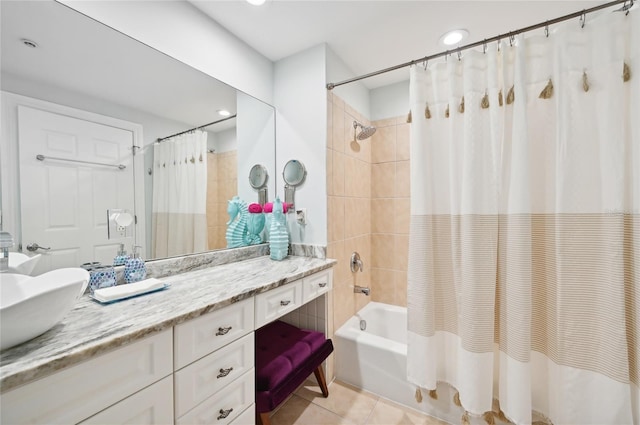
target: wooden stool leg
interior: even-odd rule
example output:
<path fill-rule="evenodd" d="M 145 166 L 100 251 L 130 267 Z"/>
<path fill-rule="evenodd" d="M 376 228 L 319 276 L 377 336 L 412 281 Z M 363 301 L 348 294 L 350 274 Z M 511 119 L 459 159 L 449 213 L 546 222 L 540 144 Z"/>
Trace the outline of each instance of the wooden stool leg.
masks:
<path fill-rule="evenodd" d="M 266 412 L 262 413 L 259 413 L 259 421 L 261 425 L 270 425 L 270 420 L 269 416 L 270 412 Z"/>
<path fill-rule="evenodd" d="M 328 397 L 329 393 L 322 365 L 321 363 L 314 371 L 314 374 L 319 385 L 321 389 L 322 393 L 325 398 Z"/>

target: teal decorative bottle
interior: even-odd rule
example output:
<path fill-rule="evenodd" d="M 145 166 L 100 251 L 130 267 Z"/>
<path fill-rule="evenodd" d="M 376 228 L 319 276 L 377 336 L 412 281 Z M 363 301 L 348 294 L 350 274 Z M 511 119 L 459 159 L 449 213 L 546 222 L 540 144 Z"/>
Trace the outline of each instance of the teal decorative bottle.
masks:
<path fill-rule="evenodd" d="M 144 280 L 146 276 L 146 267 L 144 261 L 140 256 L 137 250 L 140 246 L 134 246 L 132 256 L 126 261 L 124 269 L 124 279 L 126 283 L 131 283 L 139 281 Z"/>
<path fill-rule="evenodd" d="M 246 202 L 241 200 L 238 196 L 234 196 L 228 203 L 227 211 L 231 219 L 227 223 L 226 239 L 227 243 L 227 248 L 234 248 L 241 247 L 246 245 L 248 211 Z"/>
<path fill-rule="evenodd" d="M 247 234 L 247 245 L 253 245 L 262 243 L 261 233 L 265 225 L 265 216 L 263 213 L 263 209 L 261 205 L 257 203 L 253 203 L 248 206 Z"/>
<path fill-rule="evenodd" d="M 289 243 L 288 234 L 286 226 L 286 219 L 283 212 L 283 206 L 278 196 L 273 204 L 273 209 L 269 233 L 270 259 L 279 261 L 283 259 L 287 256 Z"/>

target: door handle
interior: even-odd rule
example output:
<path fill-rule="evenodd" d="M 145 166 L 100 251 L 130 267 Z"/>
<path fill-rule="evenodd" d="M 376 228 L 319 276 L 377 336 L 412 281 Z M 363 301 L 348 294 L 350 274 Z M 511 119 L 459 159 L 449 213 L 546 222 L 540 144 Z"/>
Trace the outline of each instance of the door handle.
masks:
<path fill-rule="evenodd" d="M 26 248 L 27 248 L 28 251 L 33 252 L 38 251 L 36 250 L 41 249 L 47 251 L 51 249 L 50 247 L 44 247 L 37 244 L 39 243 L 31 243 L 33 244 L 28 244 Z"/>

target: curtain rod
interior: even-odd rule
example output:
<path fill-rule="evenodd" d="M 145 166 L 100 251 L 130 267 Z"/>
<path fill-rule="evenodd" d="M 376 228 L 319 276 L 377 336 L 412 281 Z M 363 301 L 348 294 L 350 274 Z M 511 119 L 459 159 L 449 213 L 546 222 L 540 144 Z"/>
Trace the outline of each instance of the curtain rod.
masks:
<path fill-rule="evenodd" d="M 489 42 L 499 41 L 503 39 L 508 39 L 512 40 L 515 35 L 541 28 L 545 28 L 547 32 L 550 25 L 572 19 L 577 17 L 581 17 L 583 27 L 586 14 L 616 5 L 624 2 L 624 6 L 619 10 L 628 12 L 633 5 L 635 0 L 616 0 L 596 6 L 533 25 L 522 28 L 517 30 L 487 38 L 480 41 L 435 54 L 427 56 L 384 69 L 348 79 L 335 83 L 328 83 L 325 87 L 329 90 L 342 85 L 354 82 L 389 72 L 441 57 L 446 56 L 472 48 L 482 46 L 486 46 Z"/>
<path fill-rule="evenodd" d="M 236 118 L 237 114 L 233 114 L 233 115 L 223 118 L 219 120 L 215 121 L 196 127 L 187 130 L 168 136 L 161 138 L 159 138 L 155 141 L 158 142 L 158 143 L 167 139 L 174 137 L 191 132 L 192 131 L 200 129 L 222 122 L 235 118 Z"/>

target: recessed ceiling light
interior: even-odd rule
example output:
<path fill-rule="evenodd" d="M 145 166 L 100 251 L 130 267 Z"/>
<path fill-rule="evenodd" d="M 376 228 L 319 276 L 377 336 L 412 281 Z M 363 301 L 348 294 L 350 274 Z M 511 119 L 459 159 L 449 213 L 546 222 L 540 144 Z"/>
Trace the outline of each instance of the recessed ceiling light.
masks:
<path fill-rule="evenodd" d="M 247 0 L 247 2 L 253 5 L 259 6 L 260 5 L 264 4 L 266 0 Z"/>
<path fill-rule="evenodd" d="M 223 116 L 227 117 L 225 116 L 229 116 L 232 114 L 229 111 L 225 110 L 219 110 L 217 111 L 219 115 Z"/>
<path fill-rule="evenodd" d="M 447 32 L 440 37 L 440 43 L 446 46 L 449 46 L 458 44 L 469 36 L 469 32 L 464 29 L 458 29 Z"/>

